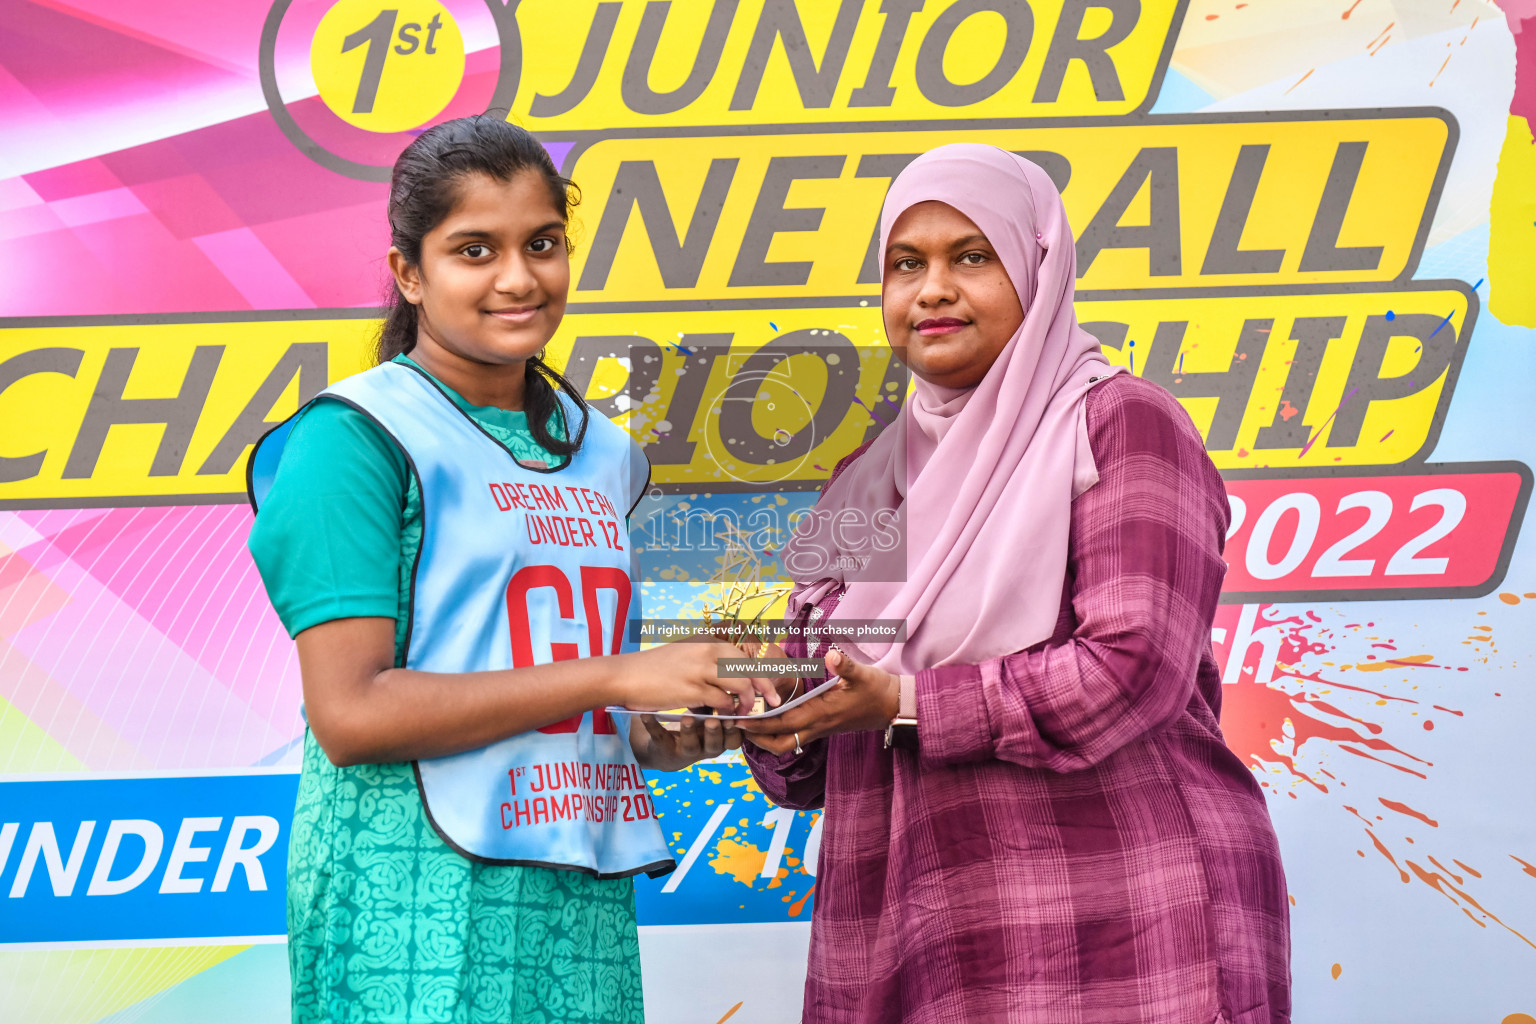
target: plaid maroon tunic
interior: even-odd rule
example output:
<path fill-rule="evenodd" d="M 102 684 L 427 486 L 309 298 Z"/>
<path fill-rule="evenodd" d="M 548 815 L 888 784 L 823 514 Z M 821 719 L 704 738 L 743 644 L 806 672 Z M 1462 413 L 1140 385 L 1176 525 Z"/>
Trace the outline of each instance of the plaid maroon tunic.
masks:
<path fill-rule="evenodd" d="M 1058 626 L 1049 641 L 983 664 L 923 670 L 916 675 L 920 749 L 887 751 L 878 732 L 841 734 L 780 758 L 747 746 L 752 772 L 772 800 L 792 809 L 825 808 L 804 1008 L 806 1024 L 1037 1022 L 1041 1024 L 1275 1024 L 1290 1016 L 1288 902 L 1278 847 L 1259 786 L 1224 742 L 1217 724 L 1222 692 L 1209 632 L 1225 570 L 1221 554 L 1229 513 L 1223 484 L 1187 414 L 1164 389 L 1123 374 L 1089 392 L 1086 423 L 1101 481 L 1073 502 L 1068 570 Z M 805 657 L 803 641 L 787 651 Z"/>

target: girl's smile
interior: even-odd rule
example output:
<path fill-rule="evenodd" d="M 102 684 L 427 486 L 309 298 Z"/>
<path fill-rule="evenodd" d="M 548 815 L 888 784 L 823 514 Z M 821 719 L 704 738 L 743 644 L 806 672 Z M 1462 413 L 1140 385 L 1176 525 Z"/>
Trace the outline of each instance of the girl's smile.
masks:
<path fill-rule="evenodd" d="M 531 322 L 544 307 L 540 305 L 532 305 L 528 306 L 518 306 L 486 311 L 489 315 L 507 324 L 523 325 Z"/>

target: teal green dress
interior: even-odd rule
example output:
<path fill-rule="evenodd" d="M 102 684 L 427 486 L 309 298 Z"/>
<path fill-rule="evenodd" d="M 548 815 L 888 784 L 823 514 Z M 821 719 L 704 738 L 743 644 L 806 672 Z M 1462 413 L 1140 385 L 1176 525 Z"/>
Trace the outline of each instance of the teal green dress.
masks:
<path fill-rule="evenodd" d="M 293 1024 L 447 1024 L 644 1023 L 633 881 L 596 879 L 582 872 L 472 863 L 448 848 L 428 823 L 409 762 L 337 768 L 306 729 L 302 772 L 288 855 L 287 905 Z M 250 533 L 249 546 L 274 606 L 290 635 L 338 617 L 394 618 L 398 665 L 405 635 L 411 571 L 423 532 L 419 488 L 398 448 L 365 416 L 338 402 L 318 401 L 305 410 L 287 442 L 278 474 Z M 531 436 L 523 413 L 472 405 L 444 386 L 455 403 L 519 458 L 555 461 Z"/>

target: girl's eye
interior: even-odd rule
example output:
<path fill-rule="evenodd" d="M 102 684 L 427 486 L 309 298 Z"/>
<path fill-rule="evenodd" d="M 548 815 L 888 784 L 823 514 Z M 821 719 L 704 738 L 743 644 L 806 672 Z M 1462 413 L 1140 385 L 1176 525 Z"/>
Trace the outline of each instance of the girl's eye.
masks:
<path fill-rule="evenodd" d="M 489 255 L 490 251 L 488 247 L 482 244 L 472 244 L 464 248 L 461 253 L 467 257 L 473 259 L 479 259 Z"/>
<path fill-rule="evenodd" d="M 529 244 L 529 249 L 536 253 L 542 253 L 551 251 L 555 246 L 554 240 L 547 237 L 542 237 L 534 240 Z"/>

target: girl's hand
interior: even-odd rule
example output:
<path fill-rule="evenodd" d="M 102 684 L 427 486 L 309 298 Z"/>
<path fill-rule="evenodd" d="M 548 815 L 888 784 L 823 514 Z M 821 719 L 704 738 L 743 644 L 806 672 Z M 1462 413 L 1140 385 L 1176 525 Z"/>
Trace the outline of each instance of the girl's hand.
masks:
<path fill-rule="evenodd" d="M 806 679 L 798 676 L 772 676 L 765 682 L 770 683 L 779 700 L 769 706 L 781 704 L 793 699 L 805 690 Z M 769 643 L 758 645 L 757 653 L 753 657 L 758 661 L 783 660 L 789 657 L 778 643 Z M 750 653 L 753 645 L 742 645 L 745 652 Z"/>
<path fill-rule="evenodd" d="M 750 713 L 760 693 L 770 707 L 779 705 L 779 697 L 770 679 L 719 676 L 717 662 L 721 659 L 744 659 L 744 653 L 735 645 L 721 641 L 684 640 L 643 651 L 619 656 L 623 661 L 618 680 L 620 699 L 614 702 L 637 711 L 660 711 L 678 708 L 709 708 L 724 714 Z"/>
<path fill-rule="evenodd" d="M 698 761 L 718 756 L 726 750 L 739 748 L 742 743 L 742 734 L 735 724 L 714 719 L 697 719 L 690 716 L 682 719 L 678 731 L 670 730 L 652 715 L 641 715 L 639 719 L 647 735 L 647 744 L 644 757 L 636 749 L 636 757 L 643 767 L 664 771 L 678 771 Z M 631 745 L 637 747 L 632 733 Z"/>
<path fill-rule="evenodd" d="M 788 753 L 817 739 L 838 733 L 884 729 L 898 714 L 900 697 L 898 676 L 872 666 L 857 663 L 839 651 L 833 650 L 825 658 L 828 670 L 842 678 L 840 684 L 826 693 L 774 718 L 738 723 L 754 745 L 774 754 Z"/>

